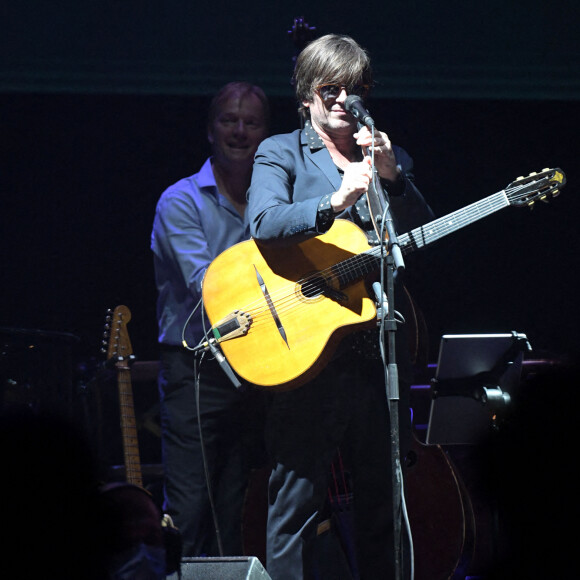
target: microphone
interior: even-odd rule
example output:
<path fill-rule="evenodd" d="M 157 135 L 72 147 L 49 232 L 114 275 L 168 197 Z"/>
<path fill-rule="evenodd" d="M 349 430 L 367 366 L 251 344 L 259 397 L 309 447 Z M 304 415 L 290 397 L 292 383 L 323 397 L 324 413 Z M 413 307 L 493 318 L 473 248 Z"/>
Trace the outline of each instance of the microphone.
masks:
<path fill-rule="evenodd" d="M 357 95 L 348 95 L 344 104 L 346 111 L 352 114 L 357 120 L 371 129 L 374 127 L 375 123 L 370 114 L 364 105 L 361 97 Z"/>
<path fill-rule="evenodd" d="M 208 341 L 208 345 L 211 352 L 214 356 L 220 366 L 232 383 L 236 388 L 240 388 L 242 385 L 233 372 L 227 360 L 218 346 L 216 340 L 212 338 Z"/>

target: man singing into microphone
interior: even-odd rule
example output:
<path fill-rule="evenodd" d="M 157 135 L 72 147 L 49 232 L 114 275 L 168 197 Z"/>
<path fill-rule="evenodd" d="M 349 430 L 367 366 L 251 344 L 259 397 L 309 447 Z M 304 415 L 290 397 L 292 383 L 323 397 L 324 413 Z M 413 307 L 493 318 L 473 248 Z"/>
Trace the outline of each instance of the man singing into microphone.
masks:
<path fill-rule="evenodd" d="M 331 464 L 338 448 L 352 478 L 355 504 L 357 558 L 350 567 L 357 566 L 361 579 L 393 577 L 393 528 L 389 420 L 383 368 L 377 348 L 378 335 L 375 330 L 351 335 L 343 341 L 330 364 L 314 380 L 295 390 L 273 393 L 266 437 L 273 465 L 269 483 L 269 507 L 267 531 L 267 568 L 272 580 L 335 577 L 317 552 L 317 532 L 323 513 Z M 297 100 L 305 121 L 303 129 L 264 140 L 257 151 L 248 199 L 248 214 L 252 235 L 257 243 L 281 248 L 329 231 L 336 217 L 350 219 L 367 231 L 369 239 L 376 237 L 365 197 L 372 175 L 370 151 L 373 136 L 368 127 L 357 128 L 357 119 L 344 107 L 348 95 L 360 96 L 363 102 L 373 84 L 369 56 L 352 38 L 329 34 L 310 43 L 298 57 L 294 77 Z M 383 187 L 389 194 L 397 231 L 403 233 L 432 219 L 432 213 L 413 182 L 411 157 L 402 149 L 392 145 L 386 132 L 374 131 L 374 163 Z M 401 393 L 401 422 L 409 424 L 408 392 Z M 404 340 L 398 332 L 399 351 L 405 349 Z M 406 369 L 399 369 L 403 384 Z"/>

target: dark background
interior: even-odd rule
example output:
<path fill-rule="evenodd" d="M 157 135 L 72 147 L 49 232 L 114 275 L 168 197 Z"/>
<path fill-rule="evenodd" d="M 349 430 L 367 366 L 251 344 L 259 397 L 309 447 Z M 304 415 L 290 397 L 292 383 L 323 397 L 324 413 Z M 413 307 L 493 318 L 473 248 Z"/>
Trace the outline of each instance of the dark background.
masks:
<path fill-rule="evenodd" d="M 296 16 L 304 15 L 319 33 L 349 33 L 371 51 L 378 85 L 368 105 L 378 125 L 415 158 L 417 184 L 439 217 L 496 192 L 519 176 L 557 165 L 567 173 L 568 183 L 560 197 L 531 211 L 508 208 L 455 234 L 422 252 L 407 257 L 409 287 L 426 316 L 433 360 L 441 333 L 526 332 L 538 356 L 554 357 L 578 349 L 575 296 L 579 246 L 576 223 L 580 210 L 577 194 L 580 55 L 577 38 L 578 12 L 575 2 L 529 2 L 525 9 L 494 0 L 478 6 L 463 2 L 370 2 L 353 7 L 330 2 L 249 4 L 162 2 L 58 2 L 48 4 L 30 0 L 3 7 L 0 35 L 0 121 L 2 272 L 0 327 L 26 329 L 75 334 L 74 361 L 98 357 L 105 311 L 125 303 L 134 315 L 128 328 L 137 358 L 156 359 L 155 293 L 149 239 L 156 201 L 166 186 L 197 171 L 209 152 L 204 121 L 210 95 L 225 82 L 240 78 L 261 84 L 272 99 L 273 133 L 291 131 L 299 125 L 289 82 L 294 49 L 287 32 Z"/>
<path fill-rule="evenodd" d="M 299 125 L 290 84 L 294 47 L 287 33 L 295 17 L 304 16 L 320 33 L 348 33 L 370 50 L 377 84 L 368 106 L 379 127 L 414 156 L 417 184 L 439 217 L 503 189 L 517 177 L 547 167 L 562 167 L 569 181 L 559 198 L 531 210 L 508 208 L 407 257 L 407 284 L 426 317 L 431 361 L 435 361 L 442 333 L 525 332 L 538 358 L 554 359 L 579 352 L 577 301 L 580 202 L 578 198 L 580 113 L 580 5 L 576 0 L 467 2 L 463 0 L 369 0 L 363 3 L 295 0 L 262 1 L 104 0 L 19 0 L 0 7 L 0 231 L 2 235 L 0 266 L 0 406 L 9 401 L 73 406 L 76 416 L 86 424 L 106 467 L 123 464 L 114 372 L 95 382 L 106 310 L 125 303 L 133 313 L 128 328 L 137 360 L 157 360 L 155 301 L 150 235 L 157 198 L 168 185 L 197 171 L 209 153 L 204 122 L 210 96 L 229 80 L 247 80 L 260 84 L 272 100 L 272 133 L 294 130 Z M 578 401 L 577 374 L 525 388 L 523 415 L 495 450 L 494 461 L 481 463 L 470 473 L 468 460 L 461 462 L 462 476 L 476 500 L 483 475 L 495 477 L 499 492 L 517 522 L 531 522 L 527 529 L 515 528 L 526 553 L 567 559 L 575 550 L 557 544 L 571 527 L 566 520 L 576 496 L 567 442 L 576 429 Z M 160 451 L 154 364 L 149 371 L 133 377 L 141 459 L 149 481 L 160 484 Z M 492 543 L 490 503 L 484 501 L 477 519 L 481 562 Z M 420 481 L 422 489 L 437 491 L 439 486 Z"/>

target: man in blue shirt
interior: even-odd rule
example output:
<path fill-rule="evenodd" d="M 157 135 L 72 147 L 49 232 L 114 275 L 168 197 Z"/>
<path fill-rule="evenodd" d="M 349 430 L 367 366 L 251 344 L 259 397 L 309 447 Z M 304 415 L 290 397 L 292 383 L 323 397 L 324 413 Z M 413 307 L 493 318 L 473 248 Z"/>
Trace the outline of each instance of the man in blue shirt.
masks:
<path fill-rule="evenodd" d="M 164 507 L 183 535 L 183 556 L 242 554 L 241 529 L 241 513 L 247 478 L 247 465 L 242 442 L 244 407 L 255 398 L 256 393 L 238 391 L 211 357 L 205 356 L 200 365 L 191 349 L 204 340 L 203 308 L 200 304 L 203 275 L 211 261 L 229 247 L 249 237 L 249 227 L 245 214 L 247 190 L 250 184 L 254 154 L 259 144 L 269 133 L 269 104 L 261 88 L 237 81 L 224 86 L 211 101 L 208 118 L 208 138 L 213 152 L 198 173 L 177 182 L 163 193 L 157 205 L 151 241 L 158 292 L 157 314 L 158 318 L 161 368 L 159 376 L 163 461 L 165 473 Z M 207 478 L 212 493 L 208 495 Z"/>

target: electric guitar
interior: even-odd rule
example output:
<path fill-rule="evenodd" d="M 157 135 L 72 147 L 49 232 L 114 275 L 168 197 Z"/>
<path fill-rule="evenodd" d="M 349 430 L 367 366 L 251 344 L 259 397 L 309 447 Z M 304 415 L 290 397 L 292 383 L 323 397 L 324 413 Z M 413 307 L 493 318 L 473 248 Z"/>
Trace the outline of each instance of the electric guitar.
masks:
<path fill-rule="evenodd" d="M 236 244 L 219 255 L 207 268 L 202 288 L 204 306 L 211 324 L 211 340 L 220 343 L 223 353 L 231 366 L 242 378 L 260 388 L 286 390 L 299 386 L 316 376 L 328 362 L 341 339 L 354 330 L 376 326 L 376 308 L 366 289 L 365 278 L 379 269 L 384 247 L 370 247 L 364 232 L 351 222 L 337 219 L 327 233 L 282 249 L 260 246 L 251 240 Z M 517 179 L 499 192 L 397 237 L 403 254 L 426 246 L 507 206 L 532 206 L 538 200 L 546 201 L 557 195 L 566 182 L 565 174 L 559 169 L 547 169 Z"/>
<path fill-rule="evenodd" d="M 120 420 L 126 476 L 126 482 L 142 487 L 143 485 L 136 423 L 131 379 L 130 362 L 134 357 L 127 329 L 127 325 L 131 318 L 131 312 L 127 306 L 121 305 L 116 307 L 108 324 L 110 334 L 107 353 L 107 362 L 115 367 L 117 375 L 117 381 L 119 398 Z"/>

